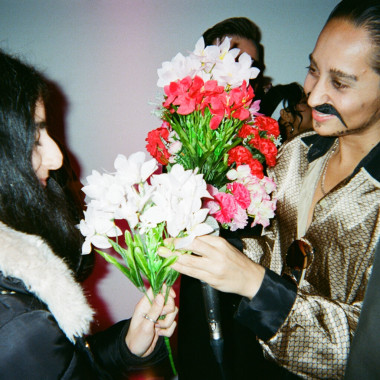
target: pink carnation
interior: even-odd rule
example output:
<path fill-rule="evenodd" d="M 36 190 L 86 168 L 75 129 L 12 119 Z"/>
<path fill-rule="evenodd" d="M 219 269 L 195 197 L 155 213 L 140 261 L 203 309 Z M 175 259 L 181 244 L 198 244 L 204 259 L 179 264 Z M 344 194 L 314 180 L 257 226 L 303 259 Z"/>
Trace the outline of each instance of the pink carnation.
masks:
<path fill-rule="evenodd" d="M 238 229 L 242 229 L 247 225 L 248 221 L 248 216 L 246 212 L 242 207 L 238 206 L 238 210 L 233 219 L 230 226 L 231 231 L 235 231 Z"/>
<path fill-rule="evenodd" d="M 248 190 L 242 183 L 234 182 L 227 184 L 228 191 L 229 190 L 233 194 L 240 207 L 244 210 L 246 210 L 250 204 L 250 194 Z"/>
<path fill-rule="evenodd" d="M 238 203 L 237 202 L 232 194 L 222 193 L 218 193 L 214 195 L 214 199 L 218 202 L 220 206 L 220 210 L 213 214 L 216 220 L 223 224 L 224 223 L 230 223 L 231 221 L 234 217 L 237 212 L 238 207 Z"/>

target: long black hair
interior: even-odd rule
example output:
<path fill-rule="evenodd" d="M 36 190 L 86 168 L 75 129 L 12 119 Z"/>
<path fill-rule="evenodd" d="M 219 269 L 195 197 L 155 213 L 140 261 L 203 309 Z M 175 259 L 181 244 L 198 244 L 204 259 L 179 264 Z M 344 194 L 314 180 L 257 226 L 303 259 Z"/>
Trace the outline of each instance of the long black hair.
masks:
<path fill-rule="evenodd" d="M 16 230 L 26 233 L 40 236 L 52 249 L 56 255 L 64 259 L 70 268 L 76 273 L 81 260 L 81 248 L 82 238 L 75 224 L 77 222 L 61 188 L 51 177 L 48 181 L 47 186 L 43 187 L 34 172 L 32 165 L 32 155 L 36 142 L 37 126 L 34 120 L 34 114 L 37 101 L 41 100 L 45 105 L 48 97 L 46 82 L 42 75 L 32 67 L 22 62 L 18 59 L 0 51 L 0 218 L 1 222 Z"/>

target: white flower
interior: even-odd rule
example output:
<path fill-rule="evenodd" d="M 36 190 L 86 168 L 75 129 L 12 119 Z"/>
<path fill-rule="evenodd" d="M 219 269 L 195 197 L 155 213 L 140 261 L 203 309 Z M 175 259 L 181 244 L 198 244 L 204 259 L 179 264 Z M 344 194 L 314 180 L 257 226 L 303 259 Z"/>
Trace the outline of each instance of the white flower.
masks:
<path fill-rule="evenodd" d="M 167 223 L 167 229 L 170 236 L 177 237 L 182 231 L 186 231 L 190 235 L 207 229 L 199 226 L 207 216 L 208 210 L 201 210 L 202 202 L 201 197 L 211 197 L 207 190 L 207 186 L 202 175 L 198 175 L 191 170 L 185 170 L 180 164 L 174 165 L 169 173 L 153 176 L 151 182 L 155 189 L 152 198 L 154 205 L 143 212 L 141 219 L 144 228 L 155 225 L 164 221 Z"/>
<path fill-rule="evenodd" d="M 114 166 L 117 172 L 116 175 L 117 180 L 120 180 L 124 186 L 129 186 L 143 182 L 155 172 L 158 168 L 156 159 L 150 159 L 149 161 L 145 161 L 146 156 L 144 152 L 137 152 L 132 154 L 127 158 L 123 155 L 119 154 L 114 162 Z"/>
<path fill-rule="evenodd" d="M 241 165 L 236 169 L 232 169 L 228 171 L 226 175 L 228 179 L 232 181 L 237 180 L 243 183 L 243 180 L 246 178 L 251 176 L 251 173 L 249 165 Z"/>
<path fill-rule="evenodd" d="M 189 56 L 185 57 L 179 52 L 170 62 L 163 62 L 162 66 L 163 67 L 157 70 L 158 76 L 159 78 L 157 84 L 158 87 L 164 87 L 172 82 L 182 79 L 188 76 L 192 78 L 194 77 L 201 67 L 201 63 L 198 59 L 193 56 Z"/>
<path fill-rule="evenodd" d="M 91 252 L 91 244 L 98 248 L 103 249 L 112 247 L 107 237 L 114 237 L 122 234 L 121 230 L 114 223 L 112 214 L 107 212 L 101 211 L 93 208 L 91 202 L 84 213 L 85 219 L 81 220 L 79 226 L 81 233 L 85 238 L 82 248 L 82 254 L 87 254 Z"/>
<path fill-rule="evenodd" d="M 94 170 L 91 175 L 87 177 L 88 185 L 84 186 L 81 190 L 90 198 L 92 198 L 92 207 L 105 211 L 110 212 L 114 212 L 124 200 L 124 191 L 122 186 L 118 183 L 113 175 L 107 174 L 101 174 Z"/>
<path fill-rule="evenodd" d="M 213 70 L 212 75 L 213 79 L 217 80 L 219 85 L 226 87 L 227 85 L 232 88 L 240 86 L 243 82 L 245 80 L 248 86 L 249 80 L 250 79 L 256 78 L 259 72 L 259 69 L 251 67 L 252 61 L 251 57 L 246 53 L 242 53 L 239 58 L 238 62 L 235 61 L 235 57 L 232 50 L 226 53 L 222 61 L 218 62 Z"/>

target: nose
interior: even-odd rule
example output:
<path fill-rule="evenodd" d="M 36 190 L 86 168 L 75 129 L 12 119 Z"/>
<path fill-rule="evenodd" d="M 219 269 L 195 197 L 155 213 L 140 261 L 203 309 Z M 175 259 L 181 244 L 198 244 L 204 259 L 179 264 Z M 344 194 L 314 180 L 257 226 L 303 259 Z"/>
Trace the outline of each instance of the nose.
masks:
<path fill-rule="evenodd" d="M 45 153 L 43 157 L 43 165 L 49 170 L 56 170 L 60 168 L 62 166 L 63 162 L 63 156 L 61 151 L 56 142 L 49 136 L 47 136 L 47 139 Z"/>
<path fill-rule="evenodd" d="M 305 92 L 308 97 L 307 103 L 310 107 L 314 107 L 321 104 L 328 103 L 329 99 L 327 88 L 322 78 L 313 78 L 308 75 L 305 80 L 304 86 Z"/>

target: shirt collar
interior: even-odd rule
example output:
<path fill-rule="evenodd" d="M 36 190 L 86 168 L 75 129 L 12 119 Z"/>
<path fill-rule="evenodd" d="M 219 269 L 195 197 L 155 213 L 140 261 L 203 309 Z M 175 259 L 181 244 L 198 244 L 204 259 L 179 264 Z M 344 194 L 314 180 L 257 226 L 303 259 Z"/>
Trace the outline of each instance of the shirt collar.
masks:
<path fill-rule="evenodd" d="M 302 138 L 302 140 L 306 145 L 310 147 L 307 156 L 308 161 L 311 162 L 320 157 L 324 155 L 331 147 L 336 139 L 336 137 L 324 137 L 317 134 L 313 134 Z M 359 163 L 355 169 L 353 175 L 357 173 L 362 167 L 375 179 L 380 182 L 380 141 Z"/>

